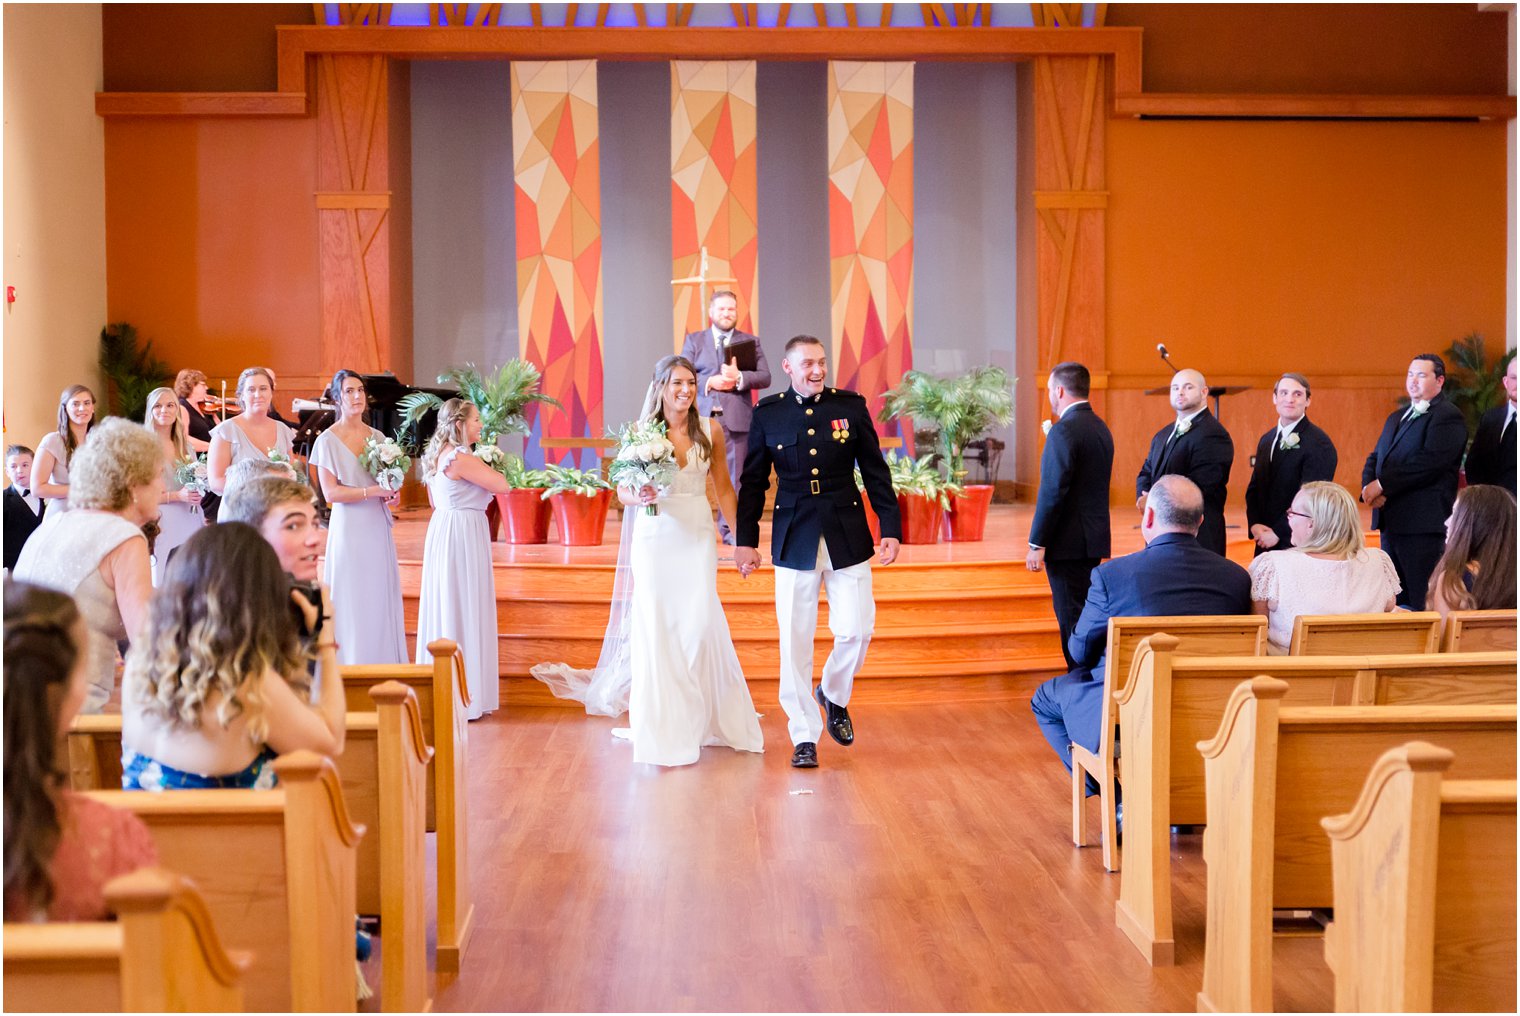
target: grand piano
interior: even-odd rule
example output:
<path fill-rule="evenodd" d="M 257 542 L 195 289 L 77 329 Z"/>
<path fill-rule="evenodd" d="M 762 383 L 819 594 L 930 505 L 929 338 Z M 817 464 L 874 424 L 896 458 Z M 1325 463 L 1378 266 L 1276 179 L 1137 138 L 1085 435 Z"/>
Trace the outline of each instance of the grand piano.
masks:
<path fill-rule="evenodd" d="M 368 423 L 390 437 L 399 434 L 401 414 L 397 406 L 403 396 L 420 391 L 430 393 L 443 399 L 456 398 L 458 391 L 443 388 L 410 386 L 400 382 L 392 372 L 360 375 L 365 384 L 369 400 Z M 298 416 L 298 424 L 294 438 L 294 449 L 298 454 L 308 457 L 317 436 L 335 422 L 335 408 L 326 401 L 296 400 L 295 406 Z M 403 443 L 415 448 L 424 448 L 436 425 L 436 414 L 430 414 L 402 435 Z"/>

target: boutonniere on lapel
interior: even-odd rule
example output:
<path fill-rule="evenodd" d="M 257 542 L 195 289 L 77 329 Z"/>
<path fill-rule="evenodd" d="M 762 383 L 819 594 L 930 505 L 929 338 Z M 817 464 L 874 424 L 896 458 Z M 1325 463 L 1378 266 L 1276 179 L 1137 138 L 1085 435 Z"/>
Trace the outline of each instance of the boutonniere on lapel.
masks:
<path fill-rule="evenodd" d="M 1298 448 L 1300 443 L 1299 435 L 1295 432 L 1290 432 L 1282 437 L 1279 444 L 1279 449 L 1286 451 L 1292 450 Z"/>
<path fill-rule="evenodd" d="M 831 422 L 833 439 L 842 443 L 848 441 L 850 437 L 848 419 L 836 419 Z"/>
<path fill-rule="evenodd" d="M 1047 436 L 1049 435 L 1053 426 L 1053 421 L 1046 419 L 1041 422 L 1042 433 Z"/>
<path fill-rule="evenodd" d="M 1416 400 L 1411 403 L 1412 414 L 1411 419 L 1425 415 L 1429 411 L 1430 403 L 1428 400 Z"/>
<path fill-rule="evenodd" d="M 1180 421 L 1176 424 L 1175 432 L 1176 436 L 1182 436 L 1189 432 L 1192 428 L 1192 418 L 1186 420 Z"/>

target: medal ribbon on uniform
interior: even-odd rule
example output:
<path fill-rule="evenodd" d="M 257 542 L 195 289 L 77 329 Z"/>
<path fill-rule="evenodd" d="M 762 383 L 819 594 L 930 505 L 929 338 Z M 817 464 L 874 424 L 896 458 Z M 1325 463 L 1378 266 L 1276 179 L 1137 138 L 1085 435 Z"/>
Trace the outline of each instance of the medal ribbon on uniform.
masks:
<path fill-rule="evenodd" d="M 832 435 L 835 440 L 843 442 L 849 439 L 849 419 L 836 419 L 831 421 L 832 431 Z"/>

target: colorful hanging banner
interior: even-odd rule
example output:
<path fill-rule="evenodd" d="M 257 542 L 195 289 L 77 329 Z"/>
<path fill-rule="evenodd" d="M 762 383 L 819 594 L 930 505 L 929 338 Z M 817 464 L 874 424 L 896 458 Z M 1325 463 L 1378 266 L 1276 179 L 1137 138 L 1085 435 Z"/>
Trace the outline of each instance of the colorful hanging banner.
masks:
<path fill-rule="evenodd" d="M 858 391 L 869 399 L 874 417 L 881 410 L 882 396 L 912 364 L 913 154 L 913 64 L 906 62 L 833 62 L 828 65 L 829 214 L 832 317 L 832 354 L 838 386 Z M 878 426 L 884 434 L 900 434 L 899 422 Z"/>
<path fill-rule="evenodd" d="M 756 305 L 758 268 L 755 65 L 754 61 L 673 61 L 671 65 L 671 168 L 673 279 L 700 279 L 674 285 L 674 348 L 679 352 L 686 334 L 708 326 L 705 296 L 724 288 L 737 293 L 740 330 L 755 333 L 758 316 Z M 701 270 L 701 251 L 705 246 L 708 256 L 705 277 Z"/>
<path fill-rule="evenodd" d="M 603 434 L 603 334 L 597 78 L 595 61 L 532 62 L 515 60 L 511 65 L 511 94 L 516 206 L 517 276 L 520 354 L 544 371 L 542 391 L 561 402 L 563 409 L 527 410 L 532 433 L 526 447 L 531 466 L 575 456 L 585 465 L 597 459 L 593 452 L 541 447 L 542 438 L 600 438 Z"/>

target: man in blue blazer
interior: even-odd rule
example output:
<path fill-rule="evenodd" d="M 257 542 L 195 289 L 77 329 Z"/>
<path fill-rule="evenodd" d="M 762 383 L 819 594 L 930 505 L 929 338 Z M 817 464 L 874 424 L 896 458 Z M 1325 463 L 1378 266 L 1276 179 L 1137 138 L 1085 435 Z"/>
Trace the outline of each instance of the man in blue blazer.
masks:
<path fill-rule="evenodd" d="M 1406 391 L 1412 404 L 1389 415 L 1375 447 L 1363 466 L 1361 500 L 1373 507 L 1372 527 L 1380 530 L 1381 546 L 1394 563 L 1402 588 L 1396 603 L 1417 611 L 1424 609 L 1428 582 L 1445 547 L 1445 525 L 1454 504 L 1468 429 L 1461 411 L 1444 397 L 1445 365 L 1440 356 L 1429 352 L 1413 358 L 1406 376 Z"/>
<path fill-rule="evenodd" d="M 724 435 L 728 469 L 736 493 L 741 490 L 742 472 L 753 412 L 753 394 L 763 391 L 771 385 L 771 373 L 758 337 L 736 330 L 738 315 L 737 297 L 732 291 L 718 290 L 712 296 L 709 306 L 710 327 L 686 336 L 681 354 L 696 367 L 698 386 L 698 413 L 704 417 L 713 416 L 716 409 Z M 729 346 L 742 340 L 753 341 L 756 354 L 756 370 L 743 372 L 730 362 Z M 720 514 L 719 531 L 725 543 L 733 544 L 733 537 Z"/>
<path fill-rule="evenodd" d="M 1201 546 L 1196 536 L 1204 515 L 1204 497 L 1196 484 L 1181 475 L 1164 474 L 1149 488 L 1140 531 L 1147 545 L 1144 550 L 1111 560 L 1095 569 L 1086 602 L 1070 640 L 1069 651 L 1078 664 L 1072 672 L 1042 683 L 1033 695 L 1032 708 L 1042 732 L 1068 770 L 1072 768 L 1070 745 L 1076 743 L 1096 752 L 1101 731 L 1101 698 L 1104 692 L 1108 620 L 1113 617 L 1193 615 L 1242 615 L 1252 612 L 1250 577 L 1243 567 Z M 1088 793 L 1097 793 L 1097 786 L 1089 779 Z"/>
<path fill-rule="evenodd" d="M 1087 597 L 1092 571 L 1111 551 L 1109 496 L 1114 450 L 1111 432 L 1089 403 L 1090 373 L 1083 364 L 1065 361 L 1051 369 L 1046 392 L 1058 422 L 1049 427 L 1040 465 L 1040 482 L 1026 563 L 1030 571 L 1046 571 L 1068 670 L 1077 666 L 1066 645 Z"/>
<path fill-rule="evenodd" d="M 1308 419 L 1307 412 L 1311 399 L 1309 382 L 1302 374 L 1284 373 L 1273 388 L 1273 401 L 1279 417 L 1277 424 L 1259 439 L 1245 496 L 1248 530 L 1256 545 L 1255 554 L 1291 548 L 1291 535 L 1287 521 L 1287 513 L 1299 489 L 1307 482 L 1333 480 L 1338 460 L 1337 451 L 1328 435 Z"/>
<path fill-rule="evenodd" d="M 1199 488 L 1204 499 L 1204 516 L 1198 535 L 1198 543 L 1222 556 L 1226 553 L 1226 529 L 1224 515 L 1228 480 L 1234 457 L 1233 441 L 1226 430 L 1206 407 L 1209 386 L 1203 375 L 1195 370 L 1185 369 L 1175 373 L 1170 386 L 1170 402 L 1176 413 L 1175 421 L 1154 434 L 1147 456 L 1137 477 L 1137 502 L 1143 504 L 1147 492 L 1160 476 L 1168 474 L 1185 475 Z"/>

